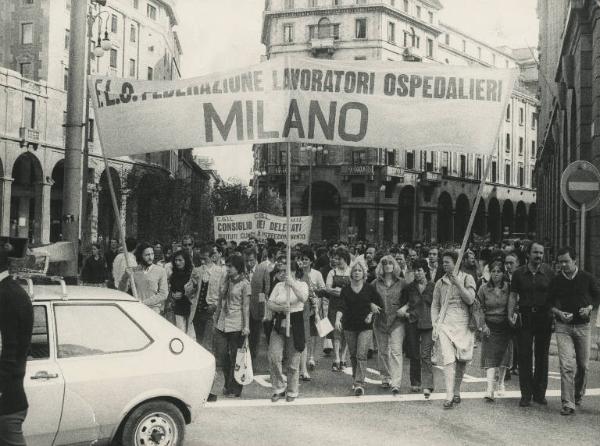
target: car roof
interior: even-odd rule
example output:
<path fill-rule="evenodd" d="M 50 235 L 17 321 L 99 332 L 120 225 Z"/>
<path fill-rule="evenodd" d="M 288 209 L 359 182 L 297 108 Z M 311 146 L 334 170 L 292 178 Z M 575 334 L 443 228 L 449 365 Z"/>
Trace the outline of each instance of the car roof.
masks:
<path fill-rule="evenodd" d="M 97 301 L 137 301 L 137 299 L 126 293 L 113 289 L 100 287 L 80 286 L 66 286 L 67 295 L 65 299 L 63 295 L 62 287 L 58 285 L 33 285 L 33 292 L 34 295 L 33 300 L 38 301 L 86 301 L 90 300 Z M 28 290 L 27 286 L 23 286 L 25 290 Z"/>

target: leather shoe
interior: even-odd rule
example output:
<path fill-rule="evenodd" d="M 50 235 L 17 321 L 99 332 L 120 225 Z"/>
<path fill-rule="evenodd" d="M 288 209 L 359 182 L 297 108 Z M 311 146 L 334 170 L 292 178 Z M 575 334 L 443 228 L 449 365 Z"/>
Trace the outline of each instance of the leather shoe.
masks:
<path fill-rule="evenodd" d="M 271 400 L 272 402 L 276 402 L 280 399 L 284 397 L 285 397 L 285 392 L 280 392 L 282 393 L 274 393 L 271 398 Z"/>
<path fill-rule="evenodd" d="M 531 404 L 531 402 L 529 398 L 523 397 L 520 399 L 519 406 L 522 407 L 529 407 Z"/>
<path fill-rule="evenodd" d="M 296 397 L 288 395 L 286 397 L 286 401 L 289 402 L 293 402 L 296 398 Z"/>
<path fill-rule="evenodd" d="M 560 414 L 564 416 L 572 415 L 576 412 L 575 411 L 573 408 L 567 407 L 566 406 L 561 409 Z"/>
<path fill-rule="evenodd" d="M 458 395 L 454 395 L 452 401 L 455 404 L 460 404 L 461 402 L 461 397 Z"/>
<path fill-rule="evenodd" d="M 533 401 L 541 405 L 547 405 L 548 403 L 546 398 L 544 397 L 540 397 L 542 398 L 533 398 Z"/>

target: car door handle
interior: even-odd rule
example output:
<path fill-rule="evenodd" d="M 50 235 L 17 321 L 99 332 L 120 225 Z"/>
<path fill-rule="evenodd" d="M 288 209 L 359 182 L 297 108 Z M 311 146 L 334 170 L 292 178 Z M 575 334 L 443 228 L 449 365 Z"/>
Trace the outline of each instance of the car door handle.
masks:
<path fill-rule="evenodd" d="M 31 376 L 32 381 L 33 380 L 44 379 L 54 379 L 58 378 L 59 374 L 51 374 L 46 371 L 40 371 L 35 374 L 36 375 Z"/>

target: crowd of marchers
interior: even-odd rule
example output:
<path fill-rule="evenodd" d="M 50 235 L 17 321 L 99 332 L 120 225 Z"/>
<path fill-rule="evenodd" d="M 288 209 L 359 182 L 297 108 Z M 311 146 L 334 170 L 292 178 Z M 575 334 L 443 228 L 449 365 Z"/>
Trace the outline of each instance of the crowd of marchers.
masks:
<path fill-rule="evenodd" d="M 238 243 L 222 240 L 196 245 L 192 236 L 184 236 L 181 242 L 172 243 L 166 250 L 162 243 L 141 243 L 127 238 L 125 253 L 113 239 L 103 256 L 101 246 L 94 245 L 80 272 L 83 284 L 114 287 L 131 293 L 134 286 L 139 299 L 213 352 L 224 377 L 223 396 L 234 398 L 242 396 L 242 386 L 233 378 L 237 350 L 247 341 L 254 361 L 265 348 L 271 376 L 273 403 L 283 398 L 293 402 L 299 395 L 300 381 L 308 382 L 318 361 L 330 360 L 333 373 L 352 367 L 352 393 L 358 397 L 366 393 L 367 360 L 376 353 L 383 387 L 396 396 L 404 391 L 421 392 L 427 400 L 434 391 L 433 365 L 443 368 L 446 396 L 442 407 L 448 410 L 461 403 L 461 383 L 478 341 L 481 345 L 480 365 L 487 378 L 486 400 L 492 402 L 505 391 L 505 380 L 518 375 L 521 394 L 520 407 L 546 403 L 550 339 L 555 332 L 561 372 L 561 415 L 572 415 L 585 394 L 591 342 L 591 312 L 600 301 L 600 292 L 595 277 L 578 268 L 575 249 L 563 247 L 552 257 L 543 244 L 532 240 L 468 246 L 457 269 L 459 247 L 419 243 L 381 244 L 335 242 L 293 246 L 288 269 L 286 245 L 269 240 L 263 243 L 252 239 Z M 409 359 L 409 389 L 401 388 L 404 358 Z M 320 338 L 318 328 L 326 318 L 333 328 L 328 335 Z"/>

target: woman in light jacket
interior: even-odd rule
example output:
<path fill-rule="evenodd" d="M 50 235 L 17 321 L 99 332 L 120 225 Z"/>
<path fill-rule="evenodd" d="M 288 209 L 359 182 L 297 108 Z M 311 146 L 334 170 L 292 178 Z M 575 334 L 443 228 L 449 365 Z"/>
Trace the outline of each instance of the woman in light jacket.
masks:
<path fill-rule="evenodd" d="M 438 337 L 441 356 L 437 365 L 442 365 L 446 384 L 446 399 L 443 406 L 446 410 L 461 402 L 460 389 L 467 363 L 472 360 L 474 344 L 474 334 L 468 327 L 470 316 L 469 306 L 474 303 L 476 285 L 472 276 L 463 272 L 454 275 L 454 269 L 459 255 L 454 251 L 445 251 L 442 256 L 442 266 L 445 273 L 437 282 L 434 289 L 431 313 L 433 325 L 434 339 Z"/>
<path fill-rule="evenodd" d="M 234 373 L 237 351 L 243 345 L 245 337 L 250 333 L 249 326 L 250 285 L 246 277 L 243 257 L 233 255 L 226 261 L 227 277 L 218 299 L 215 315 L 215 333 L 214 337 L 215 355 L 217 366 L 222 368 L 225 381 L 223 392 L 226 397 L 241 397 L 242 387 L 234 378 Z"/>
<path fill-rule="evenodd" d="M 291 275 L 284 273 L 279 277 L 283 280 L 275 285 L 267 302 L 268 315 L 271 319 L 271 329 L 268 352 L 270 366 L 271 382 L 273 390 L 271 401 L 275 402 L 284 397 L 288 402 L 292 402 L 298 397 L 299 389 L 299 371 L 301 355 L 306 346 L 304 319 L 304 306 L 308 299 L 309 291 L 307 283 L 303 281 L 303 271 L 297 267 L 297 260 L 293 257 L 290 265 Z M 284 379 L 282 366 L 283 352 L 286 351 L 287 367 L 287 384 Z M 287 312 L 290 312 L 290 337 L 286 336 Z"/>
<path fill-rule="evenodd" d="M 407 303 L 403 301 L 402 291 L 405 286 L 405 281 L 400 277 L 401 273 L 400 267 L 392 255 L 385 255 L 380 261 L 376 268 L 376 278 L 373 284 L 382 301 L 382 312 L 375 317 L 373 329 L 377 344 L 382 376 L 382 387 L 387 389 L 391 387 L 392 395 L 400 394 L 400 387 L 402 379 L 403 357 L 403 344 L 405 336 L 405 322 L 406 312 L 400 309 Z"/>

